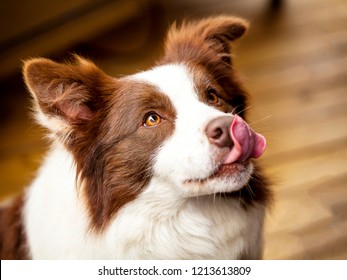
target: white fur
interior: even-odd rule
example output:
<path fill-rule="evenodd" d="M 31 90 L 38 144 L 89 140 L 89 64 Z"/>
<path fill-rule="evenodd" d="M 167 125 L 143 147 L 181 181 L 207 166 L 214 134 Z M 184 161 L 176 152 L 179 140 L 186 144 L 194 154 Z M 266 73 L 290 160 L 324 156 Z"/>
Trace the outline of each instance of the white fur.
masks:
<path fill-rule="evenodd" d="M 24 211 L 25 224 L 31 256 L 35 259 L 201 259 L 231 259 L 243 257 L 258 258 L 261 250 L 261 229 L 265 210 L 260 205 L 246 210 L 240 206 L 237 200 L 226 200 L 210 194 L 240 189 L 248 180 L 253 167 L 249 166 L 247 172 L 224 180 L 219 179 L 209 180 L 201 185 L 185 182 L 190 179 L 205 179 L 213 173 L 216 163 L 215 154 L 219 152 L 208 141 L 204 131 L 207 123 L 214 118 L 225 114 L 200 102 L 197 97 L 194 86 L 185 67 L 181 65 L 158 66 L 152 70 L 135 75 L 129 78 L 148 82 L 155 85 L 170 98 L 177 112 L 174 134 L 162 145 L 155 158 L 154 175 L 149 185 L 136 199 L 123 207 L 117 214 L 106 230 L 101 233 L 94 233 L 88 229 L 88 218 L 82 190 L 78 194 L 76 186 L 76 171 L 72 157 L 61 144 L 55 142 L 39 173 L 37 178 L 27 192 L 27 200 Z"/>

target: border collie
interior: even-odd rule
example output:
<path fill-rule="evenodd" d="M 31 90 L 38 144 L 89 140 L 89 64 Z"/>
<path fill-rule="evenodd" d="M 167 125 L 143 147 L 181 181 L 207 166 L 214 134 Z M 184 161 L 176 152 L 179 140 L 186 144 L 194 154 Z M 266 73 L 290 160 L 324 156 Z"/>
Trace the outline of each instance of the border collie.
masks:
<path fill-rule="evenodd" d="M 2 259 L 260 259 L 262 252 L 262 231 L 265 212 L 271 196 L 267 182 L 253 160 L 263 154 L 266 145 L 265 138 L 252 130 L 245 120 L 246 99 L 247 95 L 233 67 L 232 50 L 233 42 L 244 34 L 249 25 L 246 21 L 237 17 L 219 16 L 172 26 L 167 35 L 162 59 L 150 70 L 120 78 L 110 77 L 89 60 L 76 56 L 69 63 L 58 63 L 48 59 L 38 58 L 26 61 L 23 69 L 25 82 L 33 98 L 35 115 L 38 122 L 50 132 L 51 148 L 32 184 L 18 197 L 0 210 L 0 255 Z"/>

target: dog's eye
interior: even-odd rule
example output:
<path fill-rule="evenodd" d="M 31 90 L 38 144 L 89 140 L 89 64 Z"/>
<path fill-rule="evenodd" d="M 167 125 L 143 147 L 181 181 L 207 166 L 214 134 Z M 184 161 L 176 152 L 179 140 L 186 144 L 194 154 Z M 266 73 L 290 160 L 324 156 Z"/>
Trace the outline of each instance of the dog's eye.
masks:
<path fill-rule="evenodd" d="M 208 89 L 207 94 L 207 100 L 209 104 L 214 105 L 218 105 L 220 104 L 220 100 L 216 93 L 217 92 L 213 89 Z"/>
<path fill-rule="evenodd" d="M 144 126 L 149 127 L 155 126 L 161 123 L 162 119 L 157 113 L 148 113 L 150 114 L 146 115 L 144 122 Z"/>

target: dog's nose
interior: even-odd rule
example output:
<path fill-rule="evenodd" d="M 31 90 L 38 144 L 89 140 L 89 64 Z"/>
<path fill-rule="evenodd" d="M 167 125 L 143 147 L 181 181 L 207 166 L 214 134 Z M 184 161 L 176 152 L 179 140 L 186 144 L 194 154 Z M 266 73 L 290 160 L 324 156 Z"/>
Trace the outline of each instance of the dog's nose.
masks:
<path fill-rule="evenodd" d="M 215 145 L 220 148 L 226 148 L 224 147 L 230 148 L 233 146 L 233 142 L 230 135 L 230 128 L 233 121 L 233 117 L 229 116 L 221 116 L 223 117 L 218 117 L 209 122 L 206 127 L 205 131 L 207 136 L 210 143 Z"/>

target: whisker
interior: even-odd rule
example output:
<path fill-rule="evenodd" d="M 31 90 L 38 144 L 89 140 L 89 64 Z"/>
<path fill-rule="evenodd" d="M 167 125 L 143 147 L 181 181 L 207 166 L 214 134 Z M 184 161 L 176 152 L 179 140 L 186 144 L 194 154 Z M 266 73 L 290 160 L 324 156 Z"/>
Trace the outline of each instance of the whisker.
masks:
<path fill-rule="evenodd" d="M 249 126 L 253 126 L 252 125 L 266 120 L 273 117 L 272 115 L 267 115 L 269 116 L 265 116 L 265 117 L 254 121 L 250 123 L 248 123 Z"/>
<path fill-rule="evenodd" d="M 244 105 L 241 104 L 237 106 L 229 113 L 231 114 L 235 114 L 235 111 L 240 107 Z M 249 106 L 245 108 L 239 112 L 238 111 L 239 114 L 251 108 L 253 106 Z"/>
<path fill-rule="evenodd" d="M 252 200 L 254 200 L 252 199 L 256 196 L 255 195 L 250 185 L 247 183 L 246 188 L 250 195 Z"/>

